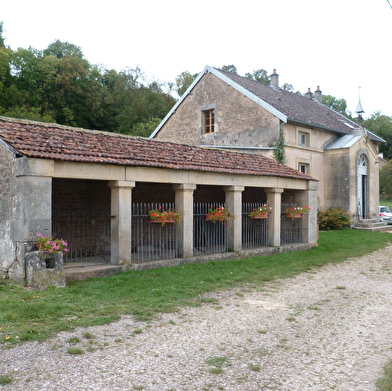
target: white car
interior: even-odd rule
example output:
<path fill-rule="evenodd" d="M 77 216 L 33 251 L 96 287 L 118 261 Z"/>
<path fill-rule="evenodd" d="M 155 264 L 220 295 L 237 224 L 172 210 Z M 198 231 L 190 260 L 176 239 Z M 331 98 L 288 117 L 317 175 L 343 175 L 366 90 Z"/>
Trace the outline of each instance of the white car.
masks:
<path fill-rule="evenodd" d="M 385 222 L 389 224 L 392 224 L 392 214 L 387 206 L 379 206 L 379 217 L 381 222 Z"/>

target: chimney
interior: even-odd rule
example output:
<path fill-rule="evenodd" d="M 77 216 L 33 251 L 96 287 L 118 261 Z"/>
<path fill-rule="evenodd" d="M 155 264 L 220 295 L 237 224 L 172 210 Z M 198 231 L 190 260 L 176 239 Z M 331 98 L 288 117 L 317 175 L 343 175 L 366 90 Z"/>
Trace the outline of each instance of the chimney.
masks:
<path fill-rule="evenodd" d="M 311 91 L 309 87 L 307 93 L 305 93 L 305 97 L 311 100 L 312 100 L 313 93 Z"/>
<path fill-rule="evenodd" d="M 316 101 L 320 103 L 322 103 L 322 91 L 320 90 L 320 86 L 317 86 L 317 89 L 314 94 L 315 98 Z"/>
<path fill-rule="evenodd" d="M 279 88 L 279 76 L 276 72 L 276 69 L 273 69 L 273 72 L 271 76 L 270 74 L 270 84 L 272 87 Z"/>

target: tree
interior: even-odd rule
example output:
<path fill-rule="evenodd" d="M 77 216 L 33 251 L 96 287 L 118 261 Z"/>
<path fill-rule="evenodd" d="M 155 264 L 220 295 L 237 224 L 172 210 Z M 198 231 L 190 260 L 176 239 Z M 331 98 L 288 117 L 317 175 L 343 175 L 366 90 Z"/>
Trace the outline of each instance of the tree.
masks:
<path fill-rule="evenodd" d="M 5 40 L 3 36 L 3 31 L 4 33 L 3 27 L 3 23 L 4 22 L 0 21 L 0 48 L 5 48 Z"/>
<path fill-rule="evenodd" d="M 294 90 L 294 89 L 293 85 L 288 83 L 284 83 L 282 87 L 281 88 L 281 89 L 289 92 L 293 92 Z"/>
<path fill-rule="evenodd" d="M 383 166 L 380 171 L 379 184 L 380 182 L 380 194 L 387 196 L 388 200 L 392 198 L 392 162 L 389 162 L 389 163 Z"/>
<path fill-rule="evenodd" d="M 382 115 L 380 111 L 377 111 L 370 115 L 362 124 L 363 127 L 384 139 L 387 143 L 380 145 L 379 150 L 384 155 L 385 159 L 392 159 L 392 117 Z"/>
<path fill-rule="evenodd" d="M 238 74 L 237 69 L 234 65 L 224 65 L 220 68 L 224 71 L 234 73 L 234 74 Z"/>
<path fill-rule="evenodd" d="M 348 111 L 347 110 L 347 103 L 345 99 L 339 99 L 333 96 L 329 95 L 322 95 L 322 103 L 326 106 L 334 110 L 347 118 L 348 118 L 353 121 L 353 119 L 350 112 Z"/>
<path fill-rule="evenodd" d="M 180 97 L 181 96 L 182 96 L 189 87 L 191 85 L 198 75 L 197 73 L 192 75 L 189 71 L 185 71 L 176 77 L 176 79 L 175 83 L 177 88 L 176 87 L 176 91 Z"/>
<path fill-rule="evenodd" d="M 63 57 L 77 57 L 82 58 L 84 57 L 80 47 L 77 46 L 73 44 L 67 42 L 63 42 L 59 40 L 57 40 L 52 43 L 48 45 L 48 46 L 44 51 L 43 53 L 45 56 L 52 55 L 60 59 Z"/>
<path fill-rule="evenodd" d="M 267 71 L 263 69 L 258 69 L 260 70 L 255 70 L 251 73 L 247 73 L 246 72 L 245 77 L 255 81 L 264 82 L 262 83 L 269 84 L 270 82 L 270 78 L 268 75 Z"/>

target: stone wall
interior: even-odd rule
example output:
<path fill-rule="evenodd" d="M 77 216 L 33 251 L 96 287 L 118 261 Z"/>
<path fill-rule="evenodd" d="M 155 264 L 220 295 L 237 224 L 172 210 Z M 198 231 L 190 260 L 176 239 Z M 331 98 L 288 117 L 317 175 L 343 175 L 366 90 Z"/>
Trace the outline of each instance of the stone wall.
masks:
<path fill-rule="evenodd" d="M 355 190 L 355 184 L 350 184 L 353 178 L 349 171 L 351 171 L 355 178 L 356 167 L 351 167 L 350 162 L 350 157 L 346 150 L 339 150 L 335 151 L 329 151 L 325 154 L 324 173 L 324 181 L 329 184 L 325 188 L 325 205 L 328 207 L 336 207 L 343 208 L 351 213 L 352 213 L 350 205 L 350 189 L 353 185 Z"/>
<path fill-rule="evenodd" d="M 157 134 L 156 139 L 198 145 L 256 146 L 270 147 L 274 146 L 279 135 L 279 120 L 257 104 L 234 89 L 212 74 L 206 74 L 184 100 Z M 215 109 L 215 133 L 202 135 L 202 110 Z"/>
<path fill-rule="evenodd" d="M 0 278 L 8 277 L 10 265 L 17 262 L 16 257 L 16 245 L 12 239 L 11 230 L 11 223 L 15 215 L 14 200 L 12 188 L 15 176 L 15 159 L 11 152 L 0 146 L 0 228 L 0 232 L 2 233 L 0 237 Z"/>

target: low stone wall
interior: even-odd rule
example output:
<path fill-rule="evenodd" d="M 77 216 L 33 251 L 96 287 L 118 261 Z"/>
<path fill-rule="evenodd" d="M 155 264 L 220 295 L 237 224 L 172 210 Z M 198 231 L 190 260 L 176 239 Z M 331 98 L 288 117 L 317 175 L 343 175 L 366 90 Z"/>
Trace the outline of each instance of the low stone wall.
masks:
<path fill-rule="evenodd" d="M 145 270 L 157 268 L 175 266 L 193 263 L 204 263 L 212 261 L 233 260 L 237 260 L 260 256 L 267 256 L 282 253 L 301 251 L 307 250 L 318 245 L 317 243 L 310 244 L 306 243 L 295 243 L 276 247 L 265 247 L 256 249 L 244 250 L 237 252 L 232 252 L 218 253 L 187 258 L 179 258 L 147 262 L 145 263 L 133 263 L 129 265 L 127 270 Z"/>
<path fill-rule="evenodd" d="M 26 253 L 25 257 L 27 286 L 35 290 L 41 290 L 51 286 L 55 286 L 63 289 L 66 285 L 63 257 L 63 252 L 52 254 L 42 251 L 34 251 Z"/>

